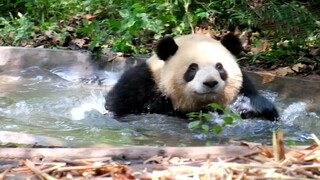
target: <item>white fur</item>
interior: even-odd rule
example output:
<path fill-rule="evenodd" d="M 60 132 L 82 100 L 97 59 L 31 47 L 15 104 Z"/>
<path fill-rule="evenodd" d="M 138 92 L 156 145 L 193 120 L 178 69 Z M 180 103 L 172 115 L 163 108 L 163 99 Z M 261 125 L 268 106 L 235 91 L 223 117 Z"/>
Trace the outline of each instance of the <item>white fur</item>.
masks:
<path fill-rule="evenodd" d="M 233 100 L 234 97 L 238 94 L 242 84 L 242 74 L 234 56 L 219 42 L 207 36 L 199 34 L 191 34 L 174 39 L 179 47 L 175 55 L 171 57 L 165 62 L 161 60 L 155 55 L 153 56 L 147 61 L 152 71 L 157 85 L 160 92 L 171 99 L 175 109 L 182 111 L 196 111 L 202 109 L 209 103 L 217 103 L 221 105 L 225 105 Z M 188 83 L 182 77 L 191 63 L 197 63 L 199 66 L 199 70 L 193 80 Z M 219 82 L 215 90 L 209 90 L 201 84 L 208 79 L 214 79 Z M 222 64 L 228 75 L 227 81 L 223 81 L 215 67 L 218 62 Z"/>
<path fill-rule="evenodd" d="M 199 67 L 199 69 L 196 74 L 192 81 L 188 82 L 186 86 L 186 90 L 189 91 L 190 94 L 196 93 L 201 95 L 202 94 L 211 94 L 209 93 L 216 94 L 221 94 L 223 91 L 225 84 L 225 83 L 221 78 L 219 73 L 216 69 L 215 66 L 205 65 L 203 67 Z M 217 81 L 218 83 L 214 88 L 210 88 L 204 85 L 203 83 L 207 81 Z"/>

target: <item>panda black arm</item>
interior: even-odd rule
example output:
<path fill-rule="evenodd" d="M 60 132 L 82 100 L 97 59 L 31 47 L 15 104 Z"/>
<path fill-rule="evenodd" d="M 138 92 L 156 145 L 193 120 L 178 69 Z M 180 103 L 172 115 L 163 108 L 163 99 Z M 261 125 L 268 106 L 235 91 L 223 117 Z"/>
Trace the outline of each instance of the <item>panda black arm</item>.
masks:
<path fill-rule="evenodd" d="M 148 65 L 146 63 L 142 63 L 128 70 L 124 73 L 116 84 L 113 88 L 108 94 L 106 98 L 106 109 L 113 112 L 116 116 L 120 116 L 133 113 L 142 113 L 144 109 L 145 105 L 155 94 L 155 83 L 153 79 L 153 76 Z"/>
<path fill-rule="evenodd" d="M 242 72 L 243 76 L 243 81 L 241 91 L 240 89 L 240 94 L 242 94 L 246 97 L 250 99 L 250 106 L 252 106 L 248 109 L 240 109 L 241 113 L 242 112 L 241 116 L 245 118 L 250 117 L 263 117 L 270 120 L 277 120 L 279 116 L 278 112 L 272 102 L 260 95 L 251 81 L 244 72 Z M 238 56 L 242 50 L 242 45 L 240 39 L 235 36 L 231 33 L 228 33 L 221 41 L 222 45 L 224 45 L 234 56 Z"/>
<path fill-rule="evenodd" d="M 241 115 L 244 117 L 256 116 L 260 116 L 264 117 L 269 120 L 273 121 L 278 119 L 279 115 L 277 110 L 274 105 L 274 104 L 264 97 L 260 95 L 251 81 L 248 77 L 244 72 L 242 72 L 243 76 L 243 80 L 242 87 L 240 91 L 243 95 L 249 98 L 253 111 L 247 112 Z"/>

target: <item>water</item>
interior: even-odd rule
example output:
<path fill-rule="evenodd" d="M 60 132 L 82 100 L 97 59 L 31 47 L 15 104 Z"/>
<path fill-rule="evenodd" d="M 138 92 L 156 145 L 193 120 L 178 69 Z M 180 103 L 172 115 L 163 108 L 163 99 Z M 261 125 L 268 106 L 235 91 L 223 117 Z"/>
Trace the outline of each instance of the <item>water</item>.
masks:
<path fill-rule="evenodd" d="M 284 130 L 286 140 L 293 140 L 300 144 L 311 143 L 310 132 L 320 136 L 320 122 L 319 113 L 307 111 L 307 103 L 298 100 L 283 98 L 275 92 L 263 91 L 261 93 L 276 104 L 282 117 L 278 123 L 257 119 L 234 120 L 234 124 L 226 126 L 221 133 L 217 135 L 213 133 L 206 134 L 198 132 L 191 132 L 188 128 L 188 121 L 177 118 L 154 114 L 140 115 L 130 115 L 122 119 L 122 123 L 108 116 L 104 107 L 105 101 L 104 96 L 118 80 L 120 73 L 108 71 L 98 70 L 88 73 L 74 72 L 67 68 L 57 67 L 49 70 L 38 66 L 32 66 L 23 69 L 15 70 L 8 70 L 0 72 L 0 130 L 29 133 L 59 138 L 69 142 L 70 146 L 79 147 L 86 147 L 99 144 L 106 144 L 112 146 L 127 146 L 136 145 L 159 146 L 202 146 L 209 142 L 213 144 L 223 144 L 228 143 L 230 139 L 235 140 L 242 140 L 267 143 L 271 142 L 271 131 L 280 129 Z M 212 124 L 223 122 L 221 115 L 213 113 L 214 119 L 210 120 Z"/>

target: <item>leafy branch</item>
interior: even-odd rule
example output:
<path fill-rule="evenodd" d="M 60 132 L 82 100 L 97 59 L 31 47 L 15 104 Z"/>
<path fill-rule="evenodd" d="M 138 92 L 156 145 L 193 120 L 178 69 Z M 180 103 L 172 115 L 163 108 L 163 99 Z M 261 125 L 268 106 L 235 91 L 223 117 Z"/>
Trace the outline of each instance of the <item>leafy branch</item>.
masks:
<path fill-rule="evenodd" d="M 224 112 L 222 113 L 224 114 L 223 117 L 224 123 L 221 125 L 215 125 L 211 127 L 210 127 L 209 123 L 209 119 L 210 119 L 214 118 L 208 113 L 203 113 L 202 111 L 198 112 L 192 112 L 188 114 L 189 119 L 190 118 L 194 118 L 199 119 L 194 121 L 193 121 L 188 124 L 189 129 L 193 130 L 194 131 L 199 130 L 204 133 L 206 133 L 210 132 L 210 128 L 216 134 L 220 133 L 223 128 L 224 127 L 229 124 L 233 124 L 234 119 L 242 119 L 241 116 L 231 112 L 230 108 L 228 107 L 224 108 L 219 105 L 220 104 L 213 103 L 208 106 L 218 111 Z"/>

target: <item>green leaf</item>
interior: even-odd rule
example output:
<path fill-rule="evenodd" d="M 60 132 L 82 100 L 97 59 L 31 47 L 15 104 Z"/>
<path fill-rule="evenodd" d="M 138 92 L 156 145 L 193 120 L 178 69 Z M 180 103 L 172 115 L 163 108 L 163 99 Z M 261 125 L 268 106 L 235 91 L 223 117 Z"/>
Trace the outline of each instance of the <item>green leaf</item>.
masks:
<path fill-rule="evenodd" d="M 255 46 L 261 46 L 262 45 L 262 41 L 258 40 L 260 39 L 255 39 L 252 44 Z"/>
<path fill-rule="evenodd" d="M 288 141 L 287 139 L 287 144 L 293 146 L 297 146 L 299 144 L 295 141 L 290 139 Z"/>
<path fill-rule="evenodd" d="M 209 106 L 215 109 L 219 110 L 224 111 L 224 110 L 220 105 L 215 103 L 211 103 Z"/>
<path fill-rule="evenodd" d="M 88 48 L 89 50 L 93 50 L 94 48 L 99 46 L 99 41 L 92 41 L 89 46 Z"/>
<path fill-rule="evenodd" d="M 230 117 L 231 116 L 234 118 L 238 119 L 242 119 L 243 118 L 239 115 L 234 113 L 230 113 Z"/>
<path fill-rule="evenodd" d="M 85 18 L 84 19 L 83 17 L 82 22 L 85 28 L 86 27 L 89 25 L 89 20 Z"/>
<path fill-rule="evenodd" d="M 140 10 L 144 8 L 145 7 L 138 3 L 135 4 L 133 4 L 132 7 L 133 8 L 137 10 Z"/>
<path fill-rule="evenodd" d="M 112 17 L 108 19 L 107 24 L 112 27 L 115 28 L 120 28 L 121 26 L 121 21 L 117 20 L 113 17 Z"/>
<path fill-rule="evenodd" d="M 149 21 L 148 18 L 148 14 L 144 13 L 139 13 L 135 16 L 137 17 L 144 22 L 148 22 Z"/>
<path fill-rule="evenodd" d="M 191 118 L 199 118 L 200 114 L 199 112 L 190 112 L 192 113 L 188 113 L 187 116 Z"/>
<path fill-rule="evenodd" d="M 196 16 L 200 18 L 208 18 L 209 17 L 209 13 L 204 10 L 205 9 L 199 8 L 195 11 Z"/>
<path fill-rule="evenodd" d="M 131 14 L 130 10 L 126 9 L 123 9 L 119 11 L 120 16 L 124 18 L 132 18 L 131 15 Z"/>
<path fill-rule="evenodd" d="M 263 52 L 261 52 L 256 54 L 252 57 L 252 61 L 256 61 L 259 57 L 264 55 L 267 53 Z"/>
<path fill-rule="evenodd" d="M 230 107 L 225 107 L 224 112 L 226 114 L 230 114 L 231 112 Z"/>
<path fill-rule="evenodd" d="M 203 113 L 200 115 L 206 119 L 210 119 L 211 117 L 211 115 L 207 113 Z"/>
<path fill-rule="evenodd" d="M 131 28 L 136 22 L 137 21 L 133 18 L 129 18 L 125 21 L 124 21 L 121 28 L 124 30 L 128 28 Z"/>
<path fill-rule="evenodd" d="M 188 124 L 188 128 L 191 129 L 197 129 L 202 125 L 202 121 L 198 120 L 196 121 L 191 122 Z"/>
<path fill-rule="evenodd" d="M 208 133 L 209 131 L 209 126 L 206 124 L 202 124 L 201 128 L 203 133 Z"/>
<path fill-rule="evenodd" d="M 209 17 L 209 13 L 207 12 L 200 12 L 202 13 L 198 13 L 197 16 L 201 18 L 208 18 Z"/>
<path fill-rule="evenodd" d="M 213 130 L 214 133 L 219 134 L 220 133 L 222 129 L 220 125 L 215 125 L 212 130 Z"/>
<path fill-rule="evenodd" d="M 205 144 L 205 146 L 212 146 L 213 144 L 213 142 L 211 141 L 206 141 Z"/>
<path fill-rule="evenodd" d="M 172 22 L 176 22 L 177 20 L 175 16 L 171 15 L 166 15 L 158 17 L 165 23 Z"/>
<path fill-rule="evenodd" d="M 229 117 L 225 117 L 223 118 L 225 122 L 224 124 L 233 124 L 233 118 L 228 116 Z"/>

